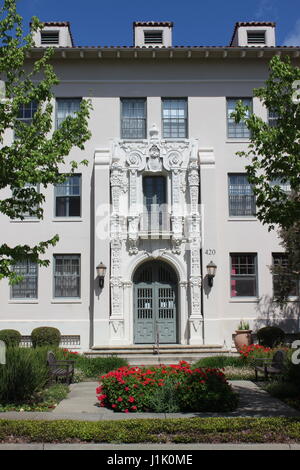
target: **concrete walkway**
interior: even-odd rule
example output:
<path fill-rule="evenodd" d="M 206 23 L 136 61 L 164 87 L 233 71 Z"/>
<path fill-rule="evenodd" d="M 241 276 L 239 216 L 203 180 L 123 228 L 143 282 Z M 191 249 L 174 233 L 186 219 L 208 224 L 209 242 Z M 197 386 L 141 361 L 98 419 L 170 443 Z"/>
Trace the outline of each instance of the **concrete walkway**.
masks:
<path fill-rule="evenodd" d="M 51 412 L 6 412 L 0 413 L 0 419 L 50 420 L 67 419 L 73 420 L 88 421 L 131 419 L 144 418 L 176 418 L 205 417 L 269 417 L 273 416 L 292 417 L 300 417 L 300 413 L 277 399 L 272 397 L 266 392 L 250 381 L 237 380 L 231 382 L 234 389 L 239 393 L 240 399 L 240 404 L 236 411 L 224 413 L 147 413 L 120 413 L 97 406 L 96 392 L 97 382 L 81 382 L 70 386 L 71 391 L 66 399 L 62 400 L 56 408 Z"/>

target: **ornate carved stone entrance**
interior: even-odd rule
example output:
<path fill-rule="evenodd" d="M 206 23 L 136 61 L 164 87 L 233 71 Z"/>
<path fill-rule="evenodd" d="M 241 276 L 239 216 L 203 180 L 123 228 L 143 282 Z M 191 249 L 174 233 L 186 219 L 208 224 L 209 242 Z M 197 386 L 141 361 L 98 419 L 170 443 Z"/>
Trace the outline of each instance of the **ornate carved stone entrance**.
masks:
<path fill-rule="evenodd" d="M 134 276 L 134 301 L 133 305 L 134 313 L 134 344 L 152 344 L 158 342 L 161 344 L 169 344 L 176 343 L 178 335 L 177 331 L 178 319 L 177 284 L 177 277 L 173 269 L 166 263 L 159 261 L 150 261 L 143 264 L 139 267 Z"/>

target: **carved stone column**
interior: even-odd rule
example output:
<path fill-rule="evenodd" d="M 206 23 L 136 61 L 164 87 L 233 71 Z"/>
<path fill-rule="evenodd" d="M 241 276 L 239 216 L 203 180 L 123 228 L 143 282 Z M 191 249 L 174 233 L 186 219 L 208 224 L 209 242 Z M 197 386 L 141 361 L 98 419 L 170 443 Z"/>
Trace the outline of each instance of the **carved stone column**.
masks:
<path fill-rule="evenodd" d="M 199 170 L 197 162 L 193 161 L 189 166 L 188 175 L 188 179 L 190 199 L 190 214 L 188 218 L 189 241 L 191 268 L 189 281 L 190 289 L 190 299 L 191 303 L 189 323 L 190 327 L 190 344 L 203 344 L 203 334 L 202 332 L 203 318 L 201 310 L 201 282 L 202 284 L 200 257 L 201 237 L 200 229 L 199 198 Z"/>
<path fill-rule="evenodd" d="M 172 230 L 172 252 L 179 255 L 181 252 L 181 247 L 183 239 L 183 210 L 181 202 L 181 174 L 182 156 L 179 152 L 175 151 L 170 153 L 167 158 L 165 166 L 171 171 L 171 182 L 172 204 L 171 216 Z"/>

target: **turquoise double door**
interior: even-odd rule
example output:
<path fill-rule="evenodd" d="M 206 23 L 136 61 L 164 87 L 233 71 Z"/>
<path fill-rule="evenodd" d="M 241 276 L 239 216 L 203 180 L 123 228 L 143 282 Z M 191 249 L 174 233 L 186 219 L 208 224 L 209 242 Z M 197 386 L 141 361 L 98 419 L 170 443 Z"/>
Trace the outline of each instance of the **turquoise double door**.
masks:
<path fill-rule="evenodd" d="M 177 342 L 177 280 L 175 272 L 165 263 L 157 261 L 150 261 L 143 264 L 137 271 L 134 277 L 134 340 L 135 344 L 153 344 L 158 342 L 161 344 L 169 344 Z"/>

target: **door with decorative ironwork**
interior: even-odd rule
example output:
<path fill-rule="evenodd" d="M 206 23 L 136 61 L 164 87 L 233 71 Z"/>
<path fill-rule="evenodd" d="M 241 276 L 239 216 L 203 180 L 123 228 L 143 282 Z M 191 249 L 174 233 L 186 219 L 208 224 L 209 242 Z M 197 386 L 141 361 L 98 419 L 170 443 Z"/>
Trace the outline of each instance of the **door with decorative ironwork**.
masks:
<path fill-rule="evenodd" d="M 134 342 L 138 344 L 160 343 L 163 344 L 177 342 L 177 280 L 176 275 L 172 268 L 165 263 L 155 261 L 151 261 L 143 264 L 137 271 L 134 277 Z"/>

